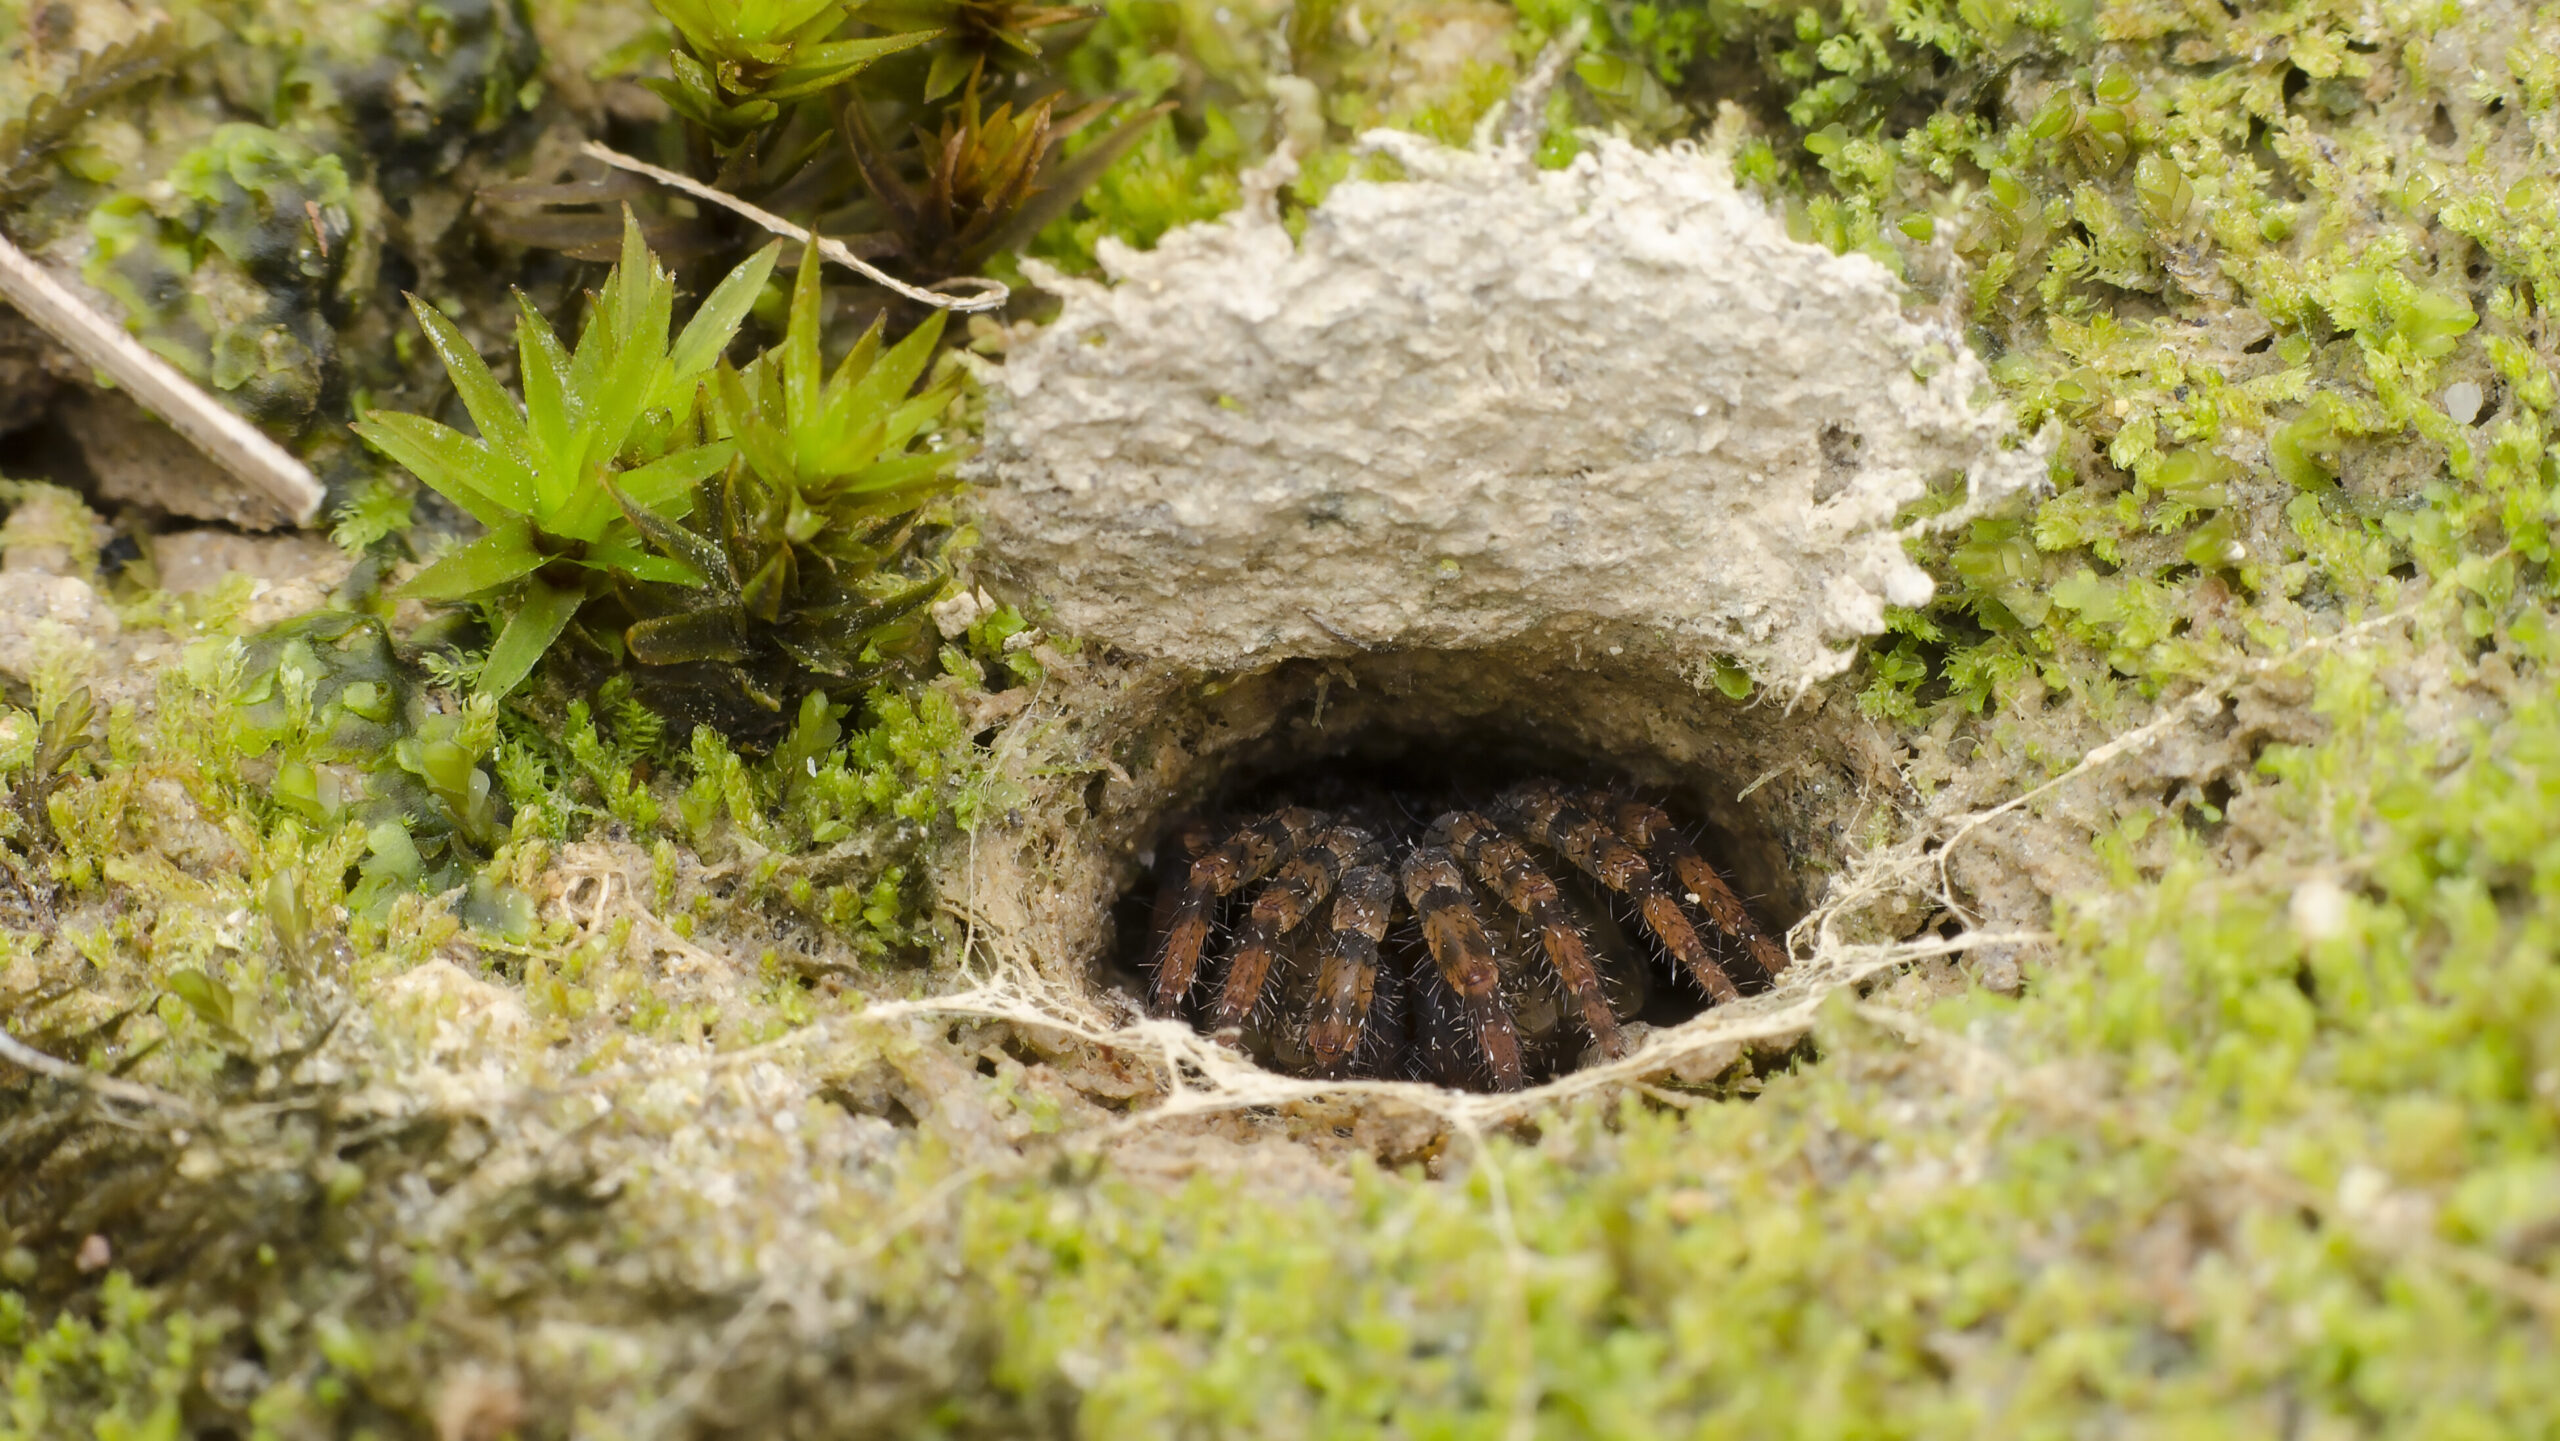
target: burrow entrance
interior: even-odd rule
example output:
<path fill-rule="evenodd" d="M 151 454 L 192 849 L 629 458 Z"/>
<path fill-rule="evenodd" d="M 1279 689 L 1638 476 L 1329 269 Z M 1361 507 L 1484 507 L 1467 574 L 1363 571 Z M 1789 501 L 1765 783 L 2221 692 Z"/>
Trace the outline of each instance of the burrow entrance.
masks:
<path fill-rule="evenodd" d="M 1115 912 L 1117 950 L 1104 961 L 1110 980 L 1157 1011 L 1232 1040 L 1266 1068 L 1307 1077 L 1423 1080 L 1462 1089 L 1503 1091 L 1632 1052 L 1649 1029 L 1682 1023 L 1716 1002 L 1774 990 L 1787 963 L 1759 895 L 1733 890 L 1717 857 L 1727 840 L 1684 821 L 1658 797 L 1580 759 L 1497 734 L 1431 745 L 1385 735 L 1277 773 L 1238 775 L 1203 809 L 1170 820 Z"/>
<path fill-rule="evenodd" d="M 1380 654 L 1282 661 L 1241 675 L 1210 678 L 1116 657 L 1092 661 L 1062 700 L 1055 740 L 1090 764 L 1057 766 L 1043 805 L 1026 810 L 1015 844 L 976 857 L 980 897 L 1010 892 L 1021 904 L 982 911 L 1044 975 L 1117 998 L 1124 1015 L 1146 1011 L 1165 838 L 1187 817 L 1225 824 L 1286 802 L 1424 826 L 1443 809 L 1479 802 L 1533 776 L 1606 789 L 1657 804 L 1728 881 L 1769 935 L 1780 936 L 1817 904 L 1860 844 L 1884 834 L 1909 803 L 1885 737 L 1854 710 L 1846 690 L 1818 687 L 1796 698 L 1729 699 L 1703 676 L 1629 642 L 1608 648 L 1533 636 L 1501 650 Z M 1680 982 L 1629 1005 L 1630 1020 L 1673 1025 L 1706 1004 L 1706 993 Z M 1896 939 L 1921 921 L 1918 913 L 1860 916 L 1854 939 Z M 1593 908 L 1624 929 L 1624 895 Z M 1550 1073 L 1574 1068 L 1580 1053 L 1541 1062 Z M 1759 979 L 1735 975 L 1746 998 Z"/>

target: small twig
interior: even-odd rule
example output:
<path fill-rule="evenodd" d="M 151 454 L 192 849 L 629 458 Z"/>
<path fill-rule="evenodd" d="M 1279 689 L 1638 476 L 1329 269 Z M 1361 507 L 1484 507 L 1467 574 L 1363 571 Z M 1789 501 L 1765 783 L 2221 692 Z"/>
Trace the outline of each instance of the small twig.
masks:
<path fill-rule="evenodd" d="M 1769 769 L 1738 792 L 1735 798 L 1737 803 L 1747 799 L 1758 790 L 1770 782 L 1800 767 L 1802 761 L 1791 761 L 1785 764 Z"/>
<path fill-rule="evenodd" d="M 98 1095 L 191 1118 L 199 1115 L 198 1108 L 182 1097 L 65 1062 L 32 1048 L 4 1032 L 0 1032 L 0 1058 L 29 1072 L 85 1088 Z"/>
<path fill-rule="evenodd" d="M 307 525 L 318 515 L 326 494 L 310 470 L 256 427 L 205 393 L 201 388 L 71 291 L 8 239 L 0 235 L 0 295 L 86 363 L 105 374 L 227 472 L 270 501 L 296 525 Z"/>
<path fill-rule="evenodd" d="M 1544 132 L 1546 101 L 1570 64 L 1579 56 L 1590 31 L 1589 16 L 1578 14 L 1566 31 L 1551 40 L 1505 102 L 1501 122 L 1501 142 L 1505 148 L 1526 152 L 1534 149 Z"/>
<path fill-rule="evenodd" d="M 583 152 L 615 168 L 639 175 L 699 200 L 727 209 L 778 235 L 807 242 L 813 233 L 757 206 L 678 173 L 660 168 L 591 140 L 582 145 Z M 1010 298 L 1010 288 L 1000 281 L 978 277 L 960 277 L 983 288 L 976 296 L 956 296 L 909 285 L 876 268 L 837 240 L 820 236 L 814 238 L 819 253 L 912 300 L 959 313 L 985 312 L 1002 307 Z"/>

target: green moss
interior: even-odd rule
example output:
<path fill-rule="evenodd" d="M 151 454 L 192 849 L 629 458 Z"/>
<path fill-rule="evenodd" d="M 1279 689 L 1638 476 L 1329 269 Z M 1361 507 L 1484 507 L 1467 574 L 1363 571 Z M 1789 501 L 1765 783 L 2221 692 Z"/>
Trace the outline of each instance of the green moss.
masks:
<path fill-rule="evenodd" d="M 2546 312 L 2560 291 L 2542 123 L 2560 92 L 2550 11 L 2506 34 L 2448 7 L 2297 4 L 2247 12 L 1969 0 L 1962 4 L 1530 6 L 1459 46 L 1468 8 L 1361 10 L 1386 65 L 1343 45 L 1347 9 L 1115 4 L 1076 63 L 1081 84 L 1182 102 L 1040 245 L 1070 264 L 1230 204 L 1236 171 L 1310 114 L 1307 199 L 1348 169 L 1349 131 L 1382 120 L 1464 134 L 1524 56 L 1582 16 L 1592 39 L 1550 111 L 1549 160 L 1574 120 L 1682 135 L 1726 99 L 1737 172 L 1824 244 L 1869 253 L 1956 305 L 2020 419 L 2059 438 L 2054 493 L 1925 547 L 1947 590 L 1866 652 L 1853 691 L 1922 795 L 2014 795 L 2213 675 L 2261 675 L 2223 782 L 2073 792 L 2056 810 L 2103 883 L 2066 896 L 2017 1000 L 1927 968 L 1825 1011 L 1800 1062 L 1738 1105 L 1641 1092 L 1547 1110 L 1515 1133 L 1378 1141 L 1405 1169 L 1283 1149 L 1324 1119 L 1128 1123 L 1103 1058 L 1037 1028 L 866 1022 L 861 995 L 946 983 L 958 937 L 929 904 L 938 842 L 1016 808 L 976 747 L 995 684 L 1044 694 L 1058 650 L 1005 608 L 951 640 L 934 684 L 803 702 L 765 755 L 665 725 L 619 690 L 470 710 L 404 674 L 359 618 L 193 648 L 146 724 L 127 713 L 45 798 L 60 924 L 0 949 L 13 1037 L 234 1113 L 203 1152 L 11 1071 L 4 1104 L 71 1139 L 0 1173 L 0 1366 L 20 1433 L 423 1431 L 463 1414 L 543 1435 L 679 1424 L 986 1434 L 2552 1434 L 2560 1091 L 2560 641 L 2545 573 L 2560 496 Z M 2 541 L 41 550 L 91 533 L 27 498 Z M 131 606 L 128 624 L 224 627 L 237 598 Z M 297 1069 L 293 1051 L 332 1024 L 365 1040 L 349 1073 Z M 0 775 L 30 794 L 36 716 L 0 715 Z M 409 1083 L 436 1100 L 375 1112 L 329 1098 Z M 2292 661 L 2303 640 L 2401 610 L 2411 615 Z M 1430 74 L 1401 69 L 1435 35 L 1466 56 Z M 79 1268 L 93 1227 L 117 1259 Z"/>
<path fill-rule="evenodd" d="M 1387 167 L 1354 157 L 1351 144 L 1363 131 L 1386 126 L 1465 145 L 1490 109 L 1505 98 L 1539 37 L 1496 5 L 1405 1 L 1383 5 L 1211 3 L 1206 0 L 1112 0 L 1086 40 L 1063 58 L 1064 72 L 1084 94 L 1119 99 L 1119 116 L 1169 101 L 1175 108 L 1105 172 L 1074 213 L 1050 224 L 1029 249 L 1075 272 L 1093 268 L 1095 247 L 1105 236 L 1145 249 L 1174 226 L 1216 217 L 1240 201 L 1239 174 L 1288 138 L 1298 149 L 1300 170 L 1281 197 L 1293 222 L 1341 180 L 1355 174 L 1386 178 Z M 1570 124 L 1555 128 L 1556 163 L 1570 156 Z"/>
<path fill-rule="evenodd" d="M 190 0 L 158 7 L 115 2 L 67 22 L 43 5 L 9 7 L 27 23 L 20 56 L 30 84 L 61 85 L 76 109 L 31 99 L 21 121 L 0 98 L 0 147 L 20 238 L 86 256 L 86 278 L 115 301 L 127 325 L 149 345 L 250 416 L 335 470 L 349 395 L 404 386 L 412 360 L 383 343 L 395 322 L 400 287 L 440 275 L 469 234 L 451 230 L 453 174 L 519 126 L 533 99 L 531 34 L 511 0 L 371 0 L 317 6 L 294 0 Z"/>
<path fill-rule="evenodd" d="M 329 136 L 379 176 L 385 195 L 406 198 L 420 185 L 454 169 L 473 144 L 499 135 L 540 100 L 538 52 L 520 0 L 204 0 L 196 9 L 236 39 L 219 51 L 213 67 L 225 99 L 268 125 Z"/>
<path fill-rule="evenodd" d="M 157 1316 L 156 1298 L 116 1272 L 101 1287 L 98 1319 L 94 1324 L 66 1315 L 48 1328 L 34 1328 L 15 1294 L 0 1293 L 0 1342 L 19 1348 L 9 1408 L 11 1430 L 22 1436 L 58 1435 L 76 1426 L 100 1438 L 136 1441 L 182 1435 L 183 1402 L 194 1381 L 199 1326 L 186 1316 Z"/>
<path fill-rule="evenodd" d="M 218 128 L 210 144 L 186 155 L 167 177 L 168 198 L 156 205 L 138 194 L 119 197 L 93 210 L 89 224 L 95 247 L 86 272 L 91 282 L 116 299 L 158 352 L 216 391 L 232 392 L 249 415 L 286 431 L 301 430 L 343 399 L 344 380 L 331 321 L 344 321 L 351 298 L 371 281 L 368 252 L 355 249 L 348 179 L 341 163 L 276 132 L 238 124 Z"/>
<path fill-rule="evenodd" d="M 2003 1432 L 2107 1427 L 2245 1435 L 2290 1410 L 2355 1433 L 2540 1434 L 2560 1420 L 2536 1374 L 2553 1363 L 2551 1333 L 2496 1280 L 2549 1289 L 2548 1201 L 2537 1191 L 2560 1147 L 2560 983 L 2548 961 L 2560 740 L 2546 618 L 2532 611 L 2503 640 L 2518 656 L 2510 714 L 2469 736 L 2422 738 L 2372 690 L 2370 663 L 2340 658 L 2321 667 L 2318 706 L 2337 728 L 2326 743 L 2271 750 L 2249 803 L 2283 810 L 2298 847 L 2227 873 L 2188 841 L 2165 866 L 2130 864 L 2123 891 L 2065 907 L 2065 950 L 2023 1005 L 1977 995 L 1938 1004 L 1913 1032 L 1882 1031 L 1843 1005 L 1817 1031 L 1821 1065 L 1777 1080 L 1750 1106 L 1590 1106 L 1541 1119 L 1535 1143 L 1495 1141 L 1465 1183 L 1431 1184 L 1357 1167 L 1347 1200 L 1281 1202 L 1208 1181 L 1171 1194 L 1109 1181 L 1065 1190 L 1049 1180 L 976 1196 L 953 1244 L 1009 1323 L 1001 1375 L 1077 1377 L 1084 1431 L 1286 1434 L 1492 1430 L 1525 1405 L 1540 1435 Z M 1484 1166 L 1496 1167 L 1523 1255 L 1511 1264 Z M 2297 898 L 2346 875 L 2338 919 Z"/>
<path fill-rule="evenodd" d="M 2369 16 L 2296 6 L 2185 34 L 2147 9 L 1844 7 L 1835 13 L 1731 5 L 1605 14 L 1592 9 L 1595 52 L 1631 55 L 1675 97 L 1739 96 L 1758 131 L 1741 139 L 1736 167 L 1786 208 L 1805 235 L 1918 275 L 1925 245 L 1948 243 L 1965 262 L 1973 331 L 2026 426 L 2056 425 L 2066 459 L 2057 494 L 2027 516 L 1981 522 L 1929 559 L 1958 582 L 1929 612 L 1931 633 L 1870 653 L 1868 710 L 1914 723 L 1988 704 L 1999 676 L 2041 675 L 2048 694 L 2074 694 L 2073 669 L 2097 664 L 2149 693 L 2224 666 L 2251 638 L 2185 626 L 2212 594 L 2387 605 L 2398 565 L 2437 576 L 2491 517 L 2515 544 L 2540 545 L 2532 502 L 2513 492 L 2546 443 L 2545 367 L 2523 365 L 2510 326 L 2552 282 L 2531 184 L 2481 149 L 2452 164 L 2417 139 L 2435 113 L 2423 48 L 2448 17 L 2430 6 Z M 2518 391 L 2495 500 L 2470 493 L 2484 446 L 2438 406 L 2450 380 L 2496 372 Z M 2477 106 L 2508 82 L 2529 93 L 2535 63 L 2514 56 L 2468 100 L 2447 96 L 2475 137 L 2505 123 Z M 2467 235 L 2500 279 L 2461 273 L 2438 236 Z M 1527 13 L 1548 34 L 1584 11 L 1554 6 Z M 1983 75 L 2001 76 L 2005 103 L 1986 105 Z M 2442 537 L 2427 556 L 2413 546 L 2421 531 Z M 2453 488 L 2430 496 L 2430 466 Z"/>
<path fill-rule="evenodd" d="M 1210 110 L 1203 115 L 1197 140 L 1185 144 L 1173 118 L 1156 121 L 1122 159 L 1106 170 L 1084 201 L 1081 213 L 1054 223 L 1035 244 L 1035 254 L 1078 271 L 1093 269 L 1095 246 L 1106 236 L 1142 249 L 1151 247 L 1165 232 L 1180 225 L 1214 218 L 1233 208 L 1242 199 L 1236 173 L 1250 158 L 1231 118 L 1222 110 Z"/>

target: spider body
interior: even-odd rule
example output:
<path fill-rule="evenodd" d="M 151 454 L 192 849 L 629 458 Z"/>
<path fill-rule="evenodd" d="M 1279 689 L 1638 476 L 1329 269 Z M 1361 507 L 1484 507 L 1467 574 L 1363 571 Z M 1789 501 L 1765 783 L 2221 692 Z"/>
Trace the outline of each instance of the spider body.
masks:
<path fill-rule="evenodd" d="M 1287 804 L 1221 827 L 1194 819 L 1177 824 L 1163 840 L 1147 967 L 1152 1008 L 1233 1040 L 1266 1065 L 1296 1075 L 1412 1078 L 1472 1089 L 1513 1089 L 1631 1049 L 1624 1025 L 1680 999 L 1722 1004 L 1775 980 L 1787 956 L 1666 811 L 1632 797 L 1538 778 L 1506 789 L 1490 804 L 1419 809 L 1353 798 L 1329 810 Z"/>

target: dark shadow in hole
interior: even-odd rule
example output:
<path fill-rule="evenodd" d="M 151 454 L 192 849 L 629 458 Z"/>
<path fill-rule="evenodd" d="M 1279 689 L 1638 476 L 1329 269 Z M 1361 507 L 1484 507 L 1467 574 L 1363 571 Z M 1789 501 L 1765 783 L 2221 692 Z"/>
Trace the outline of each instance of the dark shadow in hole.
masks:
<path fill-rule="evenodd" d="M 49 482 L 94 498 L 97 486 L 82 447 L 50 407 L 29 424 L 0 435 L 0 473 L 17 479 Z"/>

